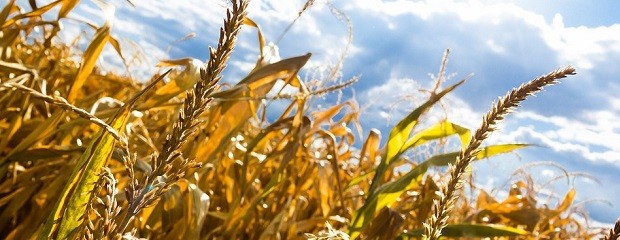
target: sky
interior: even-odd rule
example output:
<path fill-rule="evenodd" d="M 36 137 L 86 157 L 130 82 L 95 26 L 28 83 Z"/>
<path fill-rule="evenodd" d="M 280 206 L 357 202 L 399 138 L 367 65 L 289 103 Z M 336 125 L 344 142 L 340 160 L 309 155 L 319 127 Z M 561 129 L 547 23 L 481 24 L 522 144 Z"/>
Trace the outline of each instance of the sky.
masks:
<path fill-rule="evenodd" d="M 360 79 L 353 87 L 317 100 L 317 106 L 328 106 L 342 99 L 355 98 L 363 110 L 361 118 L 365 136 L 372 127 L 382 131 L 385 140 L 391 127 L 421 103 L 425 96 L 419 89 L 431 89 L 445 49 L 450 49 L 445 86 L 472 75 L 466 83 L 444 99 L 445 111 L 434 111 L 428 118 L 431 122 L 445 114 L 450 120 L 474 130 L 479 125 L 483 114 L 490 108 L 492 102 L 514 87 L 557 68 L 572 65 L 579 74 L 568 78 L 529 99 L 500 125 L 500 132 L 492 134 L 486 144 L 509 143 L 530 143 L 538 146 L 474 164 L 477 182 L 481 185 L 499 190 L 493 193 L 501 198 L 511 181 L 522 178 L 513 176 L 516 170 L 523 168 L 528 170 L 540 185 L 563 174 L 563 169 L 572 174 L 568 181 L 564 178 L 553 183 L 551 188 L 561 199 L 571 186 L 577 188 L 576 204 L 589 212 L 592 221 L 612 224 L 620 215 L 620 200 L 618 196 L 620 177 L 620 82 L 620 15 L 620 1 L 611 0 L 592 2 L 584 0 L 551 1 L 547 0 L 494 1 L 470 0 L 433 0 L 421 1 L 399 0 L 327 0 L 318 1 L 299 18 L 277 45 L 282 59 L 311 52 L 313 56 L 307 66 L 306 77 L 321 77 L 347 51 L 340 75 L 329 84 L 345 81 L 358 75 Z M 127 49 L 126 56 L 136 56 L 143 64 L 129 69 L 137 78 L 149 76 L 158 70 L 154 67 L 159 60 L 190 57 L 205 61 L 207 57 L 207 46 L 215 46 L 226 3 L 222 0 L 150 1 L 134 1 L 135 7 L 119 0 L 111 1 L 116 7 L 112 31 Z M 276 42 L 278 37 L 297 16 L 305 1 L 259 0 L 250 2 L 249 17 L 259 24 L 267 40 Z M 243 28 L 238 44 L 222 80 L 233 84 L 252 68 L 258 55 L 256 29 Z M 103 24 L 102 11 L 90 2 L 79 5 L 73 17 Z M 109 48 L 99 62 L 113 71 L 120 59 Z M 83 31 L 91 31 L 87 26 L 67 22 L 65 41 Z M 347 18 L 351 25 L 352 40 L 349 44 Z M 552 208 L 558 202 L 550 196 L 549 204 Z M 176 41 L 191 33 L 196 35 L 192 38 Z"/>

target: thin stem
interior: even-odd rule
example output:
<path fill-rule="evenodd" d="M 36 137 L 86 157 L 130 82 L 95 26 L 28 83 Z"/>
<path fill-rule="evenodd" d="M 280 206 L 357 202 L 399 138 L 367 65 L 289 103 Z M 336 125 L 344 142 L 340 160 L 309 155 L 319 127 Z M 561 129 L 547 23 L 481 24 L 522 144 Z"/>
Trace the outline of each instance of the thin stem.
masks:
<path fill-rule="evenodd" d="M 227 13 L 223 26 L 220 30 L 220 34 L 217 49 L 209 48 L 210 58 L 205 68 L 201 69 L 201 78 L 187 94 L 177 120 L 173 125 L 171 133 L 167 135 L 161 152 L 152 158 L 153 170 L 145 179 L 145 183 L 139 186 L 137 179 L 131 179 L 132 183 L 127 190 L 127 197 L 130 201 L 126 214 L 120 226 L 119 231 L 124 231 L 137 213 L 142 209 L 156 202 L 169 186 L 184 176 L 189 168 L 200 166 L 192 160 L 184 159 L 178 150 L 182 147 L 190 136 L 195 132 L 199 117 L 206 109 L 213 98 L 209 97 L 214 90 L 214 88 L 221 78 L 221 74 L 235 46 L 237 37 L 246 14 L 248 0 L 235 0 Z M 182 159 L 176 171 L 173 168 L 173 160 Z"/>

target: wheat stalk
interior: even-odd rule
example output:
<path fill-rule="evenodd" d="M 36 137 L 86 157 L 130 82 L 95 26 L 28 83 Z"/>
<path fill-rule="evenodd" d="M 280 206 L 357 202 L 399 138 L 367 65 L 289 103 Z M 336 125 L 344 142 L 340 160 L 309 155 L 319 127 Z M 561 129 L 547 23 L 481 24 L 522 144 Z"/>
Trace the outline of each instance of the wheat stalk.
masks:
<path fill-rule="evenodd" d="M 85 226 L 84 239 L 100 239 L 106 236 L 110 236 L 110 233 L 114 232 L 117 227 L 114 219 L 121 212 L 122 208 L 117 201 L 116 196 L 118 192 L 116 187 L 118 182 L 108 167 L 103 167 L 101 174 L 101 178 L 97 184 L 92 198 L 95 199 L 95 203 L 103 208 L 102 212 L 96 210 L 92 201 L 89 204 L 87 212 L 93 214 L 97 217 L 94 222 L 90 219 L 89 214 L 85 214 Z M 95 195 L 103 188 L 107 194 L 102 198 Z"/>
<path fill-rule="evenodd" d="M 569 66 L 565 68 L 554 71 L 544 76 L 535 79 L 509 92 L 495 103 L 490 111 L 484 116 L 482 124 L 476 131 L 468 146 L 461 151 L 455 165 L 450 167 L 451 174 L 448 183 L 442 189 L 439 200 L 434 202 L 433 207 L 434 214 L 430 216 L 424 224 L 425 232 L 425 238 L 434 240 L 440 238 L 442 229 L 447 225 L 448 216 L 457 199 L 456 192 L 463 187 L 462 177 L 466 169 L 475 158 L 480 151 L 481 144 L 496 128 L 497 123 L 501 120 L 524 100 L 528 97 L 542 90 L 544 86 L 555 84 L 560 79 L 576 73 L 574 68 Z"/>
<path fill-rule="evenodd" d="M 126 194 L 129 204 L 125 217 L 120 225 L 119 231 L 124 231 L 136 214 L 144 208 L 155 203 L 159 198 L 174 182 L 183 177 L 189 169 L 200 165 L 191 159 L 184 158 L 179 150 L 196 130 L 195 126 L 199 123 L 198 118 L 206 109 L 213 98 L 209 97 L 212 93 L 221 78 L 221 74 L 235 46 L 238 33 L 246 15 L 246 11 L 249 0 L 235 0 L 227 13 L 223 26 L 220 30 L 218 45 L 216 49 L 209 47 L 210 57 L 205 68 L 201 69 L 201 78 L 187 94 L 177 120 L 173 125 L 171 133 L 167 135 L 161 153 L 152 156 L 153 171 L 148 174 L 141 185 L 137 179 L 132 178 L 130 184 L 126 190 Z M 125 166 L 131 177 L 135 176 L 132 169 L 134 164 L 130 162 Z M 174 163 L 178 158 L 181 162 Z"/>
<path fill-rule="evenodd" d="M 603 239 L 606 240 L 616 240 L 620 239 L 620 218 L 616 221 L 615 225 Z"/>
<path fill-rule="evenodd" d="M 49 96 L 33 89 L 18 83 L 0 83 L 0 90 L 2 90 L 1 88 L 12 89 L 16 89 L 25 93 L 29 94 L 34 97 L 59 107 L 66 110 L 71 111 L 75 113 L 79 116 L 103 128 L 125 147 L 127 144 L 127 138 L 106 123 L 102 120 L 93 115 L 86 111 L 71 104 L 57 92 L 54 93 L 54 96 Z"/>

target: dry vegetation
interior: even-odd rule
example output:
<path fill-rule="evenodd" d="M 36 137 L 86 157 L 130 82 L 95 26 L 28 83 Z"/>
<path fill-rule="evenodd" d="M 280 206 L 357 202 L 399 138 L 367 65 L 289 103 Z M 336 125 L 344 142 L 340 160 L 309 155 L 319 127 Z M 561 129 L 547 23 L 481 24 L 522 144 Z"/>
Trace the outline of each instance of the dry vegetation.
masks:
<path fill-rule="evenodd" d="M 259 58 L 255 68 L 234 86 L 225 89 L 219 82 L 221 73 L 234 49 L 237 35 L 243 25 L 259 27 L 246 16 L 247 1 L 233 0 L 225 17 L 217 47 L 209 49 L 210 56 L 204 66 L 193 66 L 190 61 L 163 61 L 163 67 L 183 63 L 187 67 L 154 74 L 148 84 L 142 84 L 129 77 L 98 71 L 97 60 L 104 46 L 110 44 L 123 57 L 118 41 L 110 35 L 110 23 L 94 27 L 96 32 L 82 53 L 77 45 L 56 41 L 61 29 L 59 23 L 78 4 L 78 0 L 59 0 L 40 7 L 32 0 L 28 7 L 9 0 L 0 14 L 0 239 L 146 238 L 151 239 L 336 239 L 360 238 L 371 239 L 461 237 L 491 237 L 501 239 L 543 239 L 590 238 L 599 233 L 575 218 L 577 211 L 572 207 L 576 189 L 561 194 L 555 207 L 538 204 L 537 193 L 529 181 L 515 181 L 505 199 L 496 199 L 482 189 L 477 189 L 475 196 L 463 192 L 464 173 L 474 161 L 528 146 L 523 144 L 481 145 L 499 121 L 529 95 L 576 71 L 570 67 L 559 69 L 515 89 L 499 100 L 485 117 L 482 126 L 471 135 L 469 130 L 446 120 L 432 124 L 426 129 L 414 130 L 424 114 L 464 80 L 440 90 L 445 63 L 440 70 L 437 86 L 425 102 L 415 109 L 392 129 L 382 147 L 379 131 L 371 130 L 364 139 L 357 139 L 350 127 L 359 128 L 360 109 L 353 99 L 318 111 L 310 111 L 309 101 L 312 97 L 352 84 L 356 78 L 336 86 L 310 90 L 297 74 L 311 56 L 308 54 L 271 63 Z M 420 147 L 440 143 L 449 136 L 457 136 L 464 148 L 459 152 L 438 153 L 421 162 L 408 161 L 406 156 Z M 298 89 L 298 94 L 276 97 L 290 105 L 271 121 L 264 115 L 271 99 L 266 97 L 279 79 Z M 615 229 L 605 231 L 608 239 L 616 239 L 620 230 L 619 221 Z M 448 165 L 449 172 L 427 170 Z M 259 29 L 261 55 L 265 44 Z M 309 0 L 299 15 L 314 4 Z"/>

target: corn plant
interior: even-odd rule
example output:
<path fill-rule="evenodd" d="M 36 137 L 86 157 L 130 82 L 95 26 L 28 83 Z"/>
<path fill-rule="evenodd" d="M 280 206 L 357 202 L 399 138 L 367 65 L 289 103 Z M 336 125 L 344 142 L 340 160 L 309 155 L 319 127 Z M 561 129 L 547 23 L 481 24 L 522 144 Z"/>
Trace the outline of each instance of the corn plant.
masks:
<path fill-rule="evenodd" d="M 475 195 L 467 195 L 463 189 L 466 172 L 474 162 L 530 146 L 526 144 L 482 145 L 497 123 L 527 97 L 575 72 L 572 67 L 561 68 L 514 89 L 496 103 L 483 119 L 482 126 L 474 132 L 448 119 L 422 126 L 425 114 L 440 103 L 444 97 L 463 84 L 464 79 L 442 89 L 448 55 L 446 51 L 435 85 L 427 99 L 396 124 L 382 143 L 380 131 L 371 128 L 361 140 L 354 132 L 364 133 L 358 118 L 364 113 L 353 98 L 319 110 L 312 106 L 312 99 L 352 85 L 358 77 L 329 86 L 308 86 L 315 81 L 325 83 L 328 79 L 303 80 L 300 76 L 312 54 L 307 53 L 280 60 L 270 49 L 258 23 L 247 17 L 248 0 L 233 0 L 227 10 L 216 47 L 210 48 L 207 62 L 190 58 L 162 60 L 159 71 L 145 84 L 130 77 L 101 71 L 96 62 L 106 45 L 111 45 L 121 61 L 127 62 L 118 40 L 109 33 L 114 24 L 108 21 L 101 26 L 85 22 L 94 32 L 84 50 L 79 45 L 58 41 L 59 23 L 81 2 L 74 0 L 57 0 L 40 7 L 31 0 L 29 11 L 14 0 L 9 0 L 0 13 L 0 236 L 4 239 L 117 239 L 122 238 L 173 239 L 371 239 L 465 237 L 509 239 L 548 238 L 590 238 L 597 234 L 573 216 L 573 201 L 577 191 L 570 189 L 553 209 L 540 205 L 529 181 L 515 181 L 506 199 L 497 199 L 481 188 Z M 237 44 L 237 36 L 244 26 L 257 33 L 259 56 L 253 69 L 232 86 L 221 85 L 222 73 Z M 294 88 L 297 92 L 270 96 L 278 80 Z M 268 116 L 269 102 L 284 101 L 288 106 L 281 112 Z M 440 151 L 446 139 L 458 139 L 460 150 Z M 432 151 L 423 161 L 409 161 L 409 156 L 426 148 Z M 605 233 L 608 239 L 616 239 L 619 231 L 617 223 L 615 228 Z M 307 1 L 299 12 L 299 17 L 317 2 Z M 333 78 L 342 64 L 338 62 L 327 78 Z M 339 19 L 349 22 L 345 14 L 333 8 Z M 60 8 L 56 15 L 49 11 Z"/>

